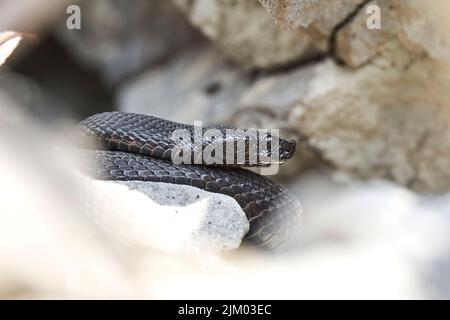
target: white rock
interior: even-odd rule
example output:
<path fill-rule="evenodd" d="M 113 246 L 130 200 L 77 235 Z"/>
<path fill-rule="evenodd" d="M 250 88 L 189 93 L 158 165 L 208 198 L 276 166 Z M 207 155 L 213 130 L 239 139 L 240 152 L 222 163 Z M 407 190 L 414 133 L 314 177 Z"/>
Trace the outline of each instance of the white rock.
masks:
<path fill-rule="evenodd" d="M 342 0 L 338 1 L 308 0 L 259 0 L 276 22 L 284 27 L 293 29 L 301 27 L 305 28 L 309 28 L 309 32 L 319 34 L 323 36 L 330 36 L 334 28 L 357 8 L 364 0 Z"/>
<path fill-rule="evenodd" d="M 243 211 L 233 198 L 223 195 L 207 192 L 191 186 L 137 181 L 123 182 L 92 181 L 92 185 L 87 187 L 85 195 L 88 211 L 98 226 L 105 232 L 131 249 L 136 249 L 150 248 L 173 252 L 181 252 L 192 250 L 206 249 L 213 251 L 238 249 L 242 239 L 249 230 L 249 223 Z"/>
<path fill-rule="evenodd" d="M 367 10 L 362 10 L 348 23 L 341 28 L 336 37 L 335 55 L 347 65 L 354 67 L 360 67 L 370 62 L 377 56 L 386 56 L 393 60 L 395 55 L 403 56 L 400 61 L 421 59 L 426 55 L 434 59 L 450 59 L 450 37 L 448 19 L 448 4 L 438 0 L 427 1 L 423 0 L 406 1 L 398 0 L 375 0 L 368 3 L 365 9 L 370 5 L 380 8 L 380 29 L 367 29 L 368 15 Z M 401 48 L 392 47 L 397 41 Z M 407 50 L 407 57 L 402 51 Z"/>
<path fill-rule="evenodd" d="M 255 68 L 271 68 L 308 58 L 320 52 L 321 48 L 312 41 L 312 36 L 303 29 L 288 30 L 273 23 L 271 18 L 257 1 L 247 0 L 243 1 L 217 0 L 196 0 L 192 1 L 182 0 L 172 0 L 185 11 L 190 21 L 196 26 L 209 38 L 219 45 L 225 54 L 246 67 Z"/>

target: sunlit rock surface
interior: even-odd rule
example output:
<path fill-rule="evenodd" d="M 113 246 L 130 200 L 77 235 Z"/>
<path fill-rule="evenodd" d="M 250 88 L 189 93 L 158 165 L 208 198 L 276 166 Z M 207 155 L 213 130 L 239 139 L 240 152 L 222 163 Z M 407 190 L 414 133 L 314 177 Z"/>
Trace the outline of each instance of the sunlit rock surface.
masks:
<path fill-rule="evenodd" d="M 242 239 L 249 229 L 249 224 L 245 214 L 233 198 L 226 196 L 207 192 L 194 187 L 162 183 L 142 182 L 138 181 L 118 182 L 93 181 L 85 194 L 85 200 L 89 206 L 89 213 L 103 231 L 122 241 L 133 250 L 158 249 L 173 252 L 180 252 L 192 250 L 209 250 L 213 251 L 230 250 L 239 248 Z"/>

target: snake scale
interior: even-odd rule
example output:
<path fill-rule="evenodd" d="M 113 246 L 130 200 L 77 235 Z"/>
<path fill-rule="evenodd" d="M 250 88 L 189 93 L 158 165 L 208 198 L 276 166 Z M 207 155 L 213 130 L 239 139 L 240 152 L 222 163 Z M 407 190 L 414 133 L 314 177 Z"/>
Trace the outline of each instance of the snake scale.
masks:
<path fill-rule="evenodd" d="M 194 134 L 194 126 L 174 122 L 147 115 L 119 112 L 107 112 L 94 115 L 80 122 L 74 130 L 74 141 L 79 149 L 82 171 L 96 179 L 105 180 L 128 181 L 135 180 L 188 185 L 208 191 L 233 197 L 245 213 L 250 225 L 250 229 L 245 237 L 246 243 L 271 249 L 278 248 L 289 239 L 299 221 L 301 209 L 298 201 L 287 189 L 263 176 L 240 167 L 268 165 L 258 157 L 256 164 L 249 164 L 247 151 L 251 148 L 246 148 L 246 157 L 241 165 L 235 162 L 228 164 L 219 164 L 207 165 L 204 160 L 198 164 L 177 164 L 172 161 L 172 152 L 177 145 L 172 136 L 174 130 L 181 129 Z M 245 146 L 249 147 L 249 141 L 239 135 L 226 134 L 229 127 L 218 125 L 204 128 L 202 133 L 212 128 L 223 134 L 222 138 L 209 139 L 203 138 L 200 144 L 202 151 L 207 145 L 229 142 L 235 143 L 245 141 Z M 292 156 L 295 150 L 295 141 L 279 139 L 279 162 L 284 162 Z M 190 140 L 184 143 L 183 150 L 190 149 L 194 155 L 195 144 Z M 273 137 L 269 135 L 264 138 L 270 143 Z"/>

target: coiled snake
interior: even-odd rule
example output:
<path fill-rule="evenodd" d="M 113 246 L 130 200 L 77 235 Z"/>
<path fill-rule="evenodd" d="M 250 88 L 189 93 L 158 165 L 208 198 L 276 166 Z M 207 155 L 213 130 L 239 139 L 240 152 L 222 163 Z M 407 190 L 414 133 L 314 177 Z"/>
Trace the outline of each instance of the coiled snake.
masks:
<path fill-rule="evenodd" d="M 288 190 L 265 177 L 240 167 L 268 165 L 263 158 L 271 153 L 256 150 L 257 155 L 255 164 L 249 161 L 250 140 L 240 135 L 228 133 L 231 128 L 220 125 L 203 128 L 201 134 L 212 128 L 222 135 L 211 138 L 202 137 L 198 148 L 192 139 L 186 139 L 181 142 L 184 151 L 189 150 L 188 159 L 197 164 L 173 163 L 173 152 L 181 143 L 173 140 L 173 131 L 179 129 L 195 136 L 195 127 L 170 121 L 147 115 L 119 112 L 107 112 L 92 116 L 80 122 L 76 128 L 74 136 L 76 145 L 80 148 L 81 160 L 81 169 L 96 179 L 129 181 L 134 180 L 190 185 L 211 192 L 218 193 L 233 197 L 245 212 L 251 226 L 245 238 L 247 243 L 268 248 L 277 248 L 289 238 L 298 223 L 301 210 L 297 200 Z M 198 162 L 194 162 L 194 151 L 231 142 L 232 144 L 245 142 L 245 160 L 238 163 L 236 155 L 229 164 L 219 164 L 207 165 L 208 160 L 202 159 Z M 279 139 L 277 161 L 284 162 L 294 154 L 295 142 Z M 270 145 L 275 137 L 268 135 L 258 136 L 257 147 L 263 138 Z M 228 151 L 223 148 L 225 158 Z"/>

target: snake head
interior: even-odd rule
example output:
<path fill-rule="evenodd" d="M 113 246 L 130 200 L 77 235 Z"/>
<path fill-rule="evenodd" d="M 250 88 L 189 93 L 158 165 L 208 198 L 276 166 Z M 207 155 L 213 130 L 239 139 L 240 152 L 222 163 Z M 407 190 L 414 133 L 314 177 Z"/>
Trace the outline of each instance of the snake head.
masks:
<path fill-rule="evenodd" d="M 265 152 L 263 148 L 259 150 L 258 154 L 267 157 L 260 157 L 263 159 L 269 159 L 267 163 L 262 162 L 258 164 L 261 165 L 283 164 L 288 160 L 294 155 L 296 148 L 296 141 L 292 139 L 289 140 L 281 138 L 277 136 L 268 135 L 267 137 L 259 137 L 261 143 L 264 139 L 268 140 L 262 142 L 267 143 L 268 147 L 268 152 L 265 154 L 261 154 L 261 152 Z"/>
<path fill-rule="evenodd" d="M 258 134 L 258 137 L 253 137 L 255 140 L 246 137 L 246 147 L 253 144 L 256 148 L 249 148 L 246 151 L 246 157 L 248 153 L 255 153 L 257 161 L 253 164 L 246 163 L 246 166 L 252 167 L 253 166 L 266 166 L 277 165 L 282 164 L 288 160 L 294 155 L 296 148 L 296 140 L 289 140 L 281 138 L 277 135 L 270 133 L 265 132 L 262 134 Z"/>
<path fill-rule="evenodd" d="M 280 163 L 283 163 L 289 159 L 294 155 L 296 148 L 296 141 L 292 139 L 288 140 L 280 138 L 279 143 L 279 155 Z"/>

